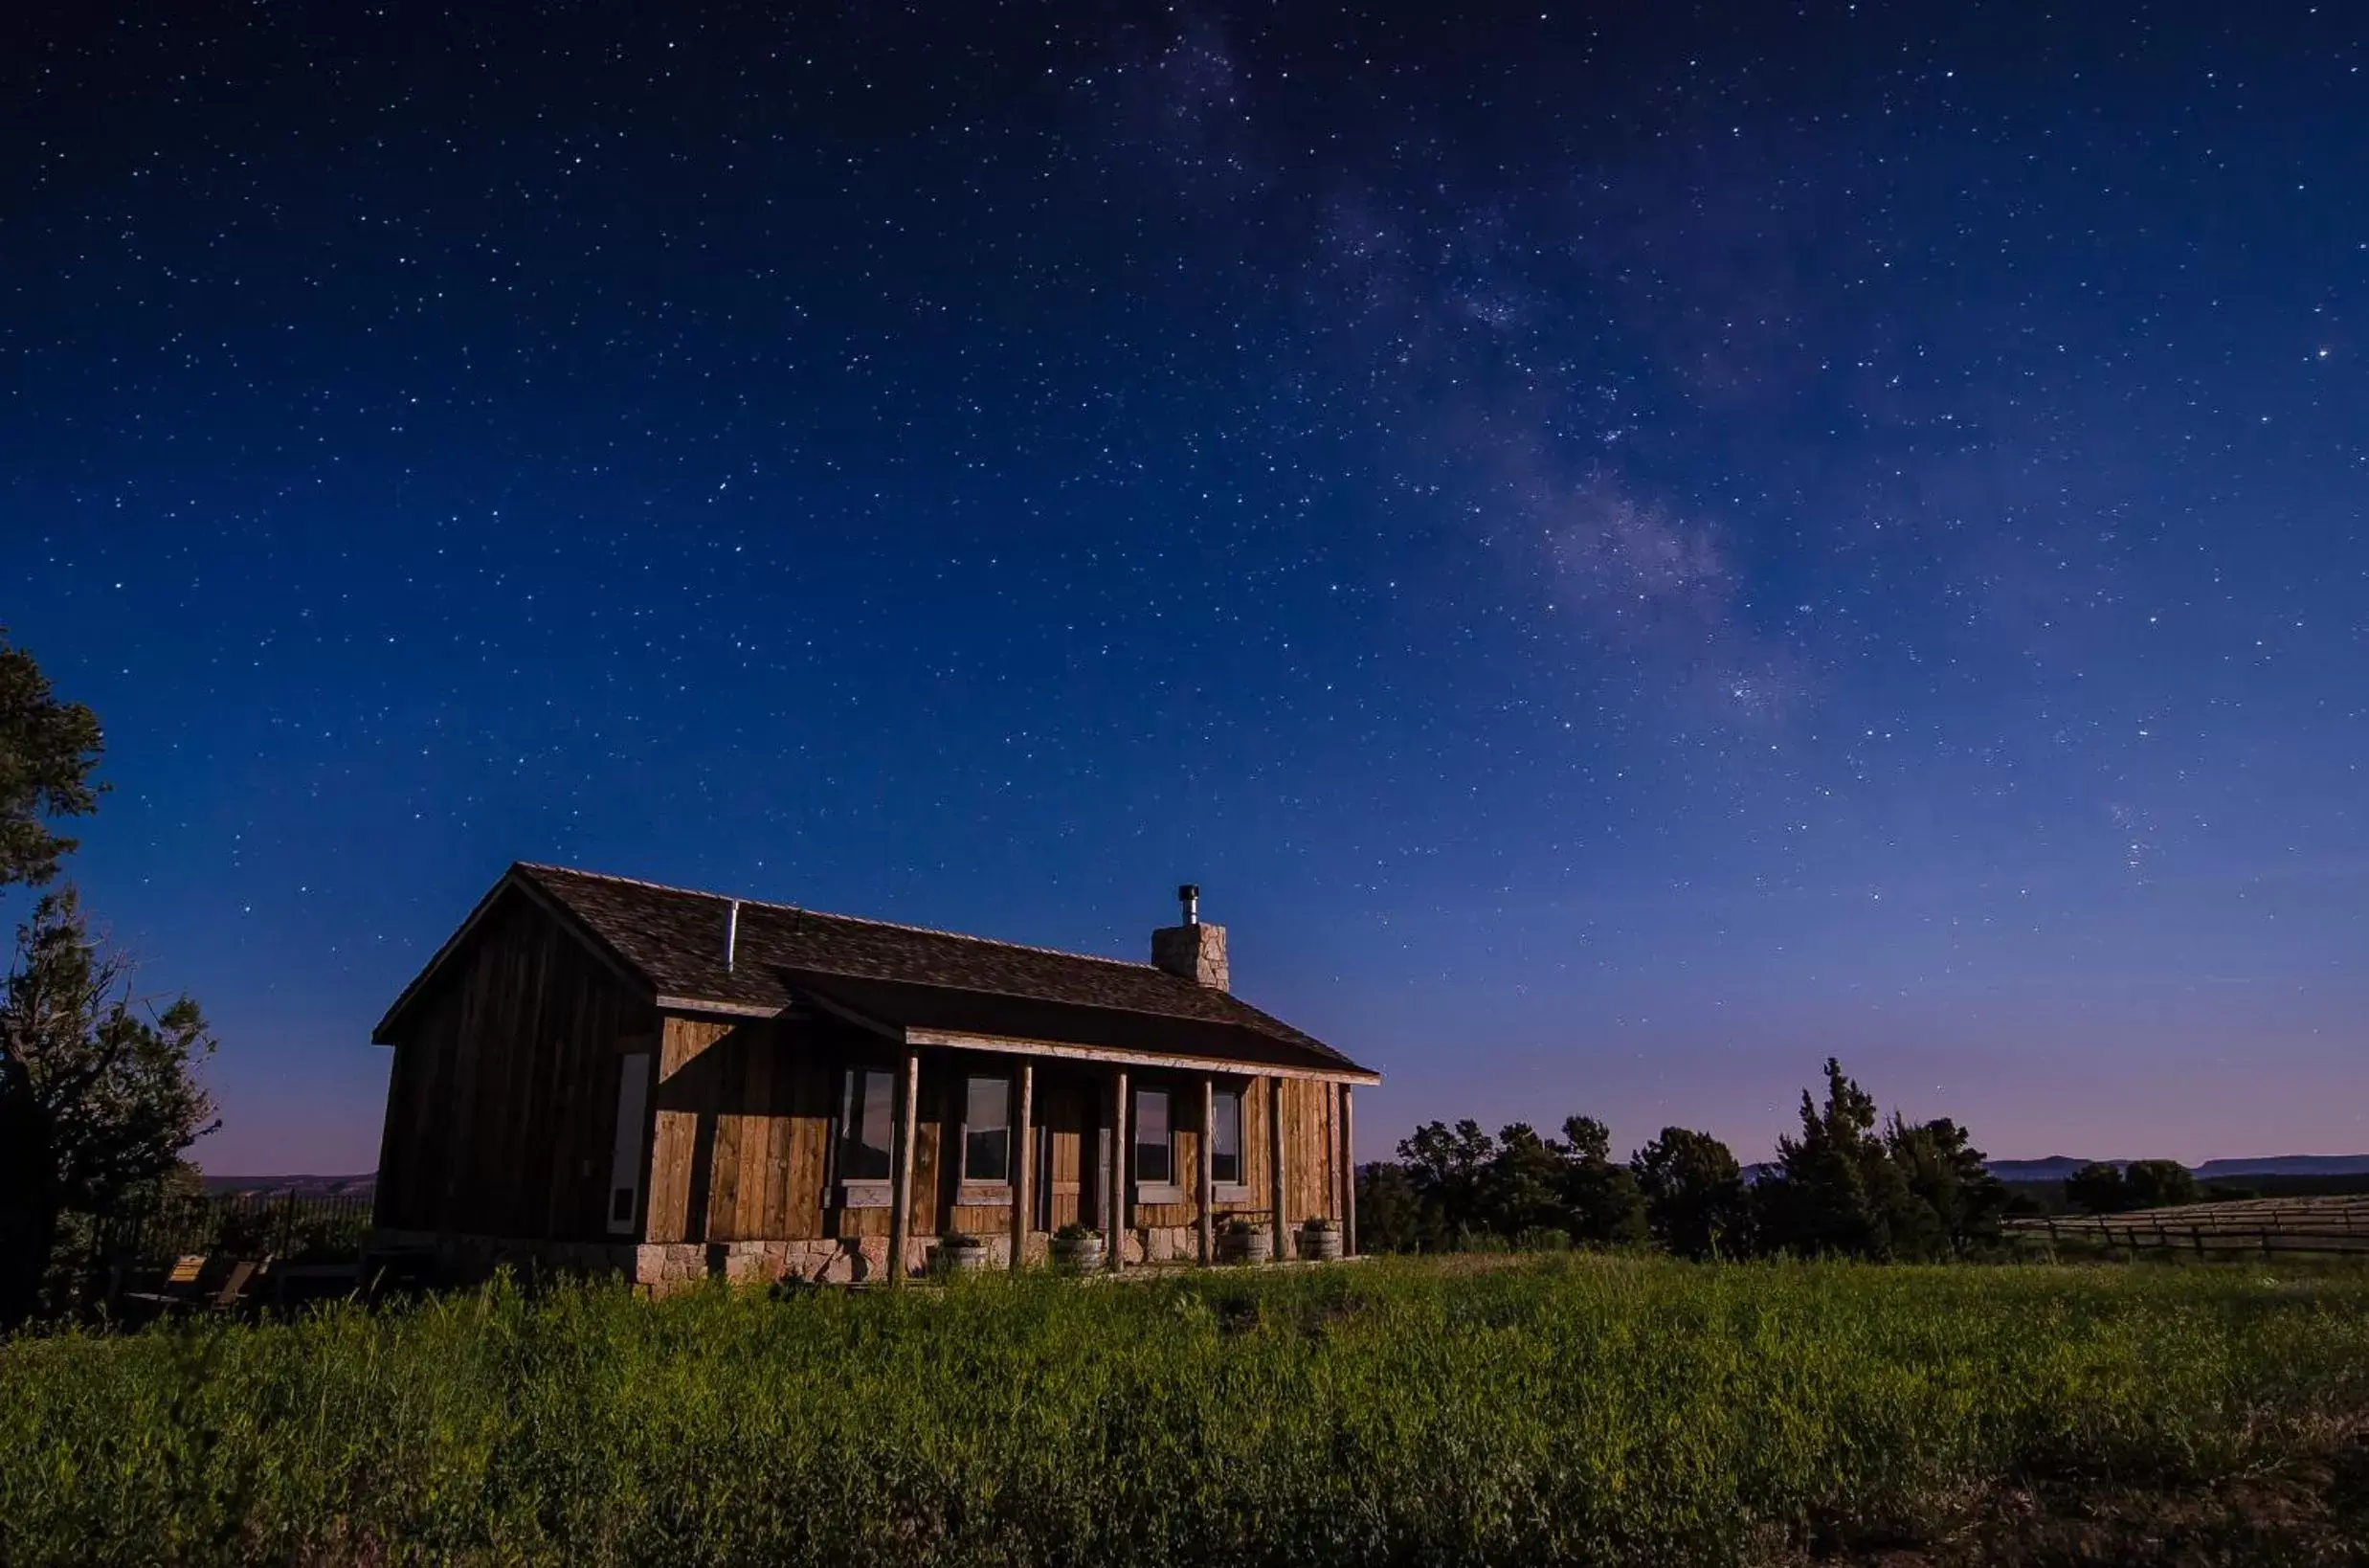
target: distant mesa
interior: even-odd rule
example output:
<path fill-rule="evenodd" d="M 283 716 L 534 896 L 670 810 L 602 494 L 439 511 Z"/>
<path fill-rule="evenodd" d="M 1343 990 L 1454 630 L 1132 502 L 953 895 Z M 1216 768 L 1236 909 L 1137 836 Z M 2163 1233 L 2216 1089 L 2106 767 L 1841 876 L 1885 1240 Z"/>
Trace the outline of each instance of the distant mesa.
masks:
<path fill-rule="evenodd" d="M 2369 1174 L 2369 1154 L 2292 1155 L 2213 1159 L 2192 1169 L 2192 1174 L 2201 1181 L 2224 1181 L 2246 1176 L 2327 1176 Z M 1987 1170 L 2007 1183 L 2062 1181 L 2086 1165 L 2099 1163 L 2123 1168 L 2134 1162 L 2130 1156 L 2098 1160 L 2062 1155 L 2031 1159 L 1996 1159 L 1985 1162 Z M 1745 1166 L 1742 1173 L 1748 1182 L 1755 1182 L 1777 1173 L 1777 1166 L 1771 1162 Z"/>
<path fill-rule="evenodd" d="M 2304 1176 L 2369 1174 L 2369 1154 L 2313 1155 L 2297 1154 L 2209 1160 L 2191 1170 L 2200 1180 L 2214 1181 L 2243 1176 Z M 2087 1164 L 2099 1163 L 2127 1168 L 2133 1158 L 2123 1157 L 2094 1160 L 2065 1155 L 2024 1160 L 2000 1159 L 1987 1162 L 1987 1169 L 2005 1181 L 2061 1181 Z"/>

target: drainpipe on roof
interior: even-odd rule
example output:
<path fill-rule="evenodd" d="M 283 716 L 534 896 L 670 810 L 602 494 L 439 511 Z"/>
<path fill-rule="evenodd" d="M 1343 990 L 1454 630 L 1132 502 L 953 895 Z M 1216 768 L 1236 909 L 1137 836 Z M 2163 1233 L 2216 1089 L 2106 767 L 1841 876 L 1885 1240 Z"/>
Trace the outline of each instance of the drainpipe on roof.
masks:
<path fill-rule="evenodd" d="M 725 947 L 725 960 L 727 973 L 734 971 L 736 959 L 737 937 L 741 911 L 741 900 L 730 900 L 727 915 Z"/>

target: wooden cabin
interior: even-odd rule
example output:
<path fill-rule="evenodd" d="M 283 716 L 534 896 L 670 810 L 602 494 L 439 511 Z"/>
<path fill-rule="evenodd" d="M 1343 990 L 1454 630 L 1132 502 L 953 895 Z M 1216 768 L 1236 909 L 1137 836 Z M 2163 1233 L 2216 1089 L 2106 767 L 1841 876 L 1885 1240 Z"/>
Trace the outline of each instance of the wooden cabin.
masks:
<path fill-rule="evenodd" d="M 657 1288 L 710 1274 L 841 1281 L 898 1276 L 926 1266 L 939 1238 L 957 1232 L 988 1240 L 999 1264 L 1037 1261 L 1057 1228 L 1079 1223 L 1112 1238 L 1106 1266 L 1214 1258 L 1216 1230 L 1237 1215 L 1272 1233 L 1275 1257 L 1294 1257 L 1304 1221 L 1334 1220 L 1353 1252 L 1351 1092 L 1378 1075 L 1230 994 L 1224 929 L 1201 923 L 1189 887 L 1181 925 L 1153 932 L 1150 964 L 1084 955 L 523 862 L 508 869 L 393 1004 L 372 1038 L 394 1048 L 374 1215 L 382 1245 L 432 1246 L 453 1272 L 475 1275 L 503 1263 L 609 1270 Z"/>

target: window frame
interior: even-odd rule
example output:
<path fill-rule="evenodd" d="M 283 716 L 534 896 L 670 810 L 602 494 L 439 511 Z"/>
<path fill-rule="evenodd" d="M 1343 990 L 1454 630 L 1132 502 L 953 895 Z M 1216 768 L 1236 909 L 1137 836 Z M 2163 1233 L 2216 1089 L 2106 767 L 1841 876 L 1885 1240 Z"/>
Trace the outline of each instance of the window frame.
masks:
<path fill-rule="evenodd" d="M 961 1096 L 956 1123 L 956 1203 L 961 1204 L 1009 1202 L 1012 1197 L 1017 1126 L 1017 1085 L 1010 1072 L 965 1070 L 960 1074 Z M 970 1169 L 971 1092 L 973 1082 L 1000 1082 L 1004 1091 L 1003 1118 L 1004 1174 L 999 1177 L 974 1177 Z"/>
<path fill-rule="evenodd" d="M 1251 1196 L 1251 1185 L 1248 1178 L 1249 1156 L 1247 1119 L 1249 1090 L 1246 1085 L 1219 1082 L 1213 1085 L 1210 1099 L 1213 1127 L 1204 1130 L 1203 1135 L 1212 1139 L 1212 1201 L 1238 1203 L 1248 1201 Z M 1216 1176 L 1215 1124 L 1218 1119 L 1218 1102 L 1231 1098 L 1234 1105 L 1235 1177 L 1230 1181 Z"/>
<path fill-rule="evenodd" d="M 1166 1084 L 1130 1085 L 1128 1170 L 1135 1202 L 1150 1204 L 1185 1202 L 1187 1193 L 1180 1177 L 1176 1154 L 1176 1110 L 1179 1097 L 1173 1087 Z M 1163 1098 L 1168 1177 L 1164 1180 L 1147 1181 L 1142 1175 L 1142 1151 L 1160 1145 L 1147 1143 L 1143 1136 L 1142 1106 L 1145 1096 L 1155 1094 Z"/>
<path fill-rule="evenodd" d="M 864 1063 L 852 1063 L 842 1068 L 839 1103 L 833 1126 L 833 1188 L 839 1209 L 889 1208 L 893 1206 L 896 1127 L 896 1073 L 889 1067 Z M 858 1088 L 869 1088 L 870 1079 L 879 1078 L 885 1086 L 889 1112 L 888 1173 L 879 1177 L 847 1175 L 847 1153 L 850 1143 L 851 1121 L 860 1132 Z"/>

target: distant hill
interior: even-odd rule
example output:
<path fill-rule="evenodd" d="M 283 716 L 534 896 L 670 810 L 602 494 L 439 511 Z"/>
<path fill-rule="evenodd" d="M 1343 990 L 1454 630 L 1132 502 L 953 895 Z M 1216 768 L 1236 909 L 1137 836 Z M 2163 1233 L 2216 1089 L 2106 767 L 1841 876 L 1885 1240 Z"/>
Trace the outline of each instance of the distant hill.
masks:
<path fill-rule="evenodd" d="M 2284 1155 L 2214 1159 L 2192 1169 L 2201 1181 L 2224 1181 L 2242 1177 L 2313 1177 L 2369 1175 L 2369 1154 L 2339 1155 Z M 1986 1162 L 1987 1170 L 2009 1183 L 2061 1182 L 2091 1159 L 2060 1155 L 2029 1159 L 1997 1159 Z M 1777 1171 L 1773 1163 L 1759 1163 L 1743 1168 L 1747 1182 L 1759 1180 Z M 2127 1167 L 2132 1161 L 2128 1158 L 2112 1158 L 2096 1162 Z"/>
<path fill-rule="evenodd" d="M 2068 1156 L 2048 1156 L 2035 1159 L 1994 1159 L 1986 1162 L 1986 1169 L 2003 1180 L 2013 1182 L 2043 1181 L 2061 1181 L 2091 1161 Z M 2111 1160 L 2104 1163 L 2127 1165 L 2129 1160 Z"/>
<path fill-rule="evenodd" d="M 2212 1159 L 2191 1170 L 2200 1180 L 2212 1181 L 2246 1176 L 2310 1176 L 2369 1174 L 2369 1155 L 2286 1155 Z M 2091 1160 L 2066 1156 L 2050 1156 L 2039 1159 L 1988 1161 L 1987 1168 L 2001 1179 L 2014 1182 L 2062 1180 Z M 2115 1158 L 2097 1162 L 2127 1167 L 2131 1159 Z"/>
<path fill-rule="evenodd" d="M 2200 1179 L 2210 1180 L 2247 1176 L 2306 1176 L 2369 1174 L 2369 1155 L 2286 1155 L 2266 1157 L 2210 1160 L 2195 1169 Z"/>
<path fill-rule="evenodd" d="M 302 1198 L 366 1198 L 374 1195 L 375 1172 L 367 1174 L 340 1176 L 296 1175 L 258 1176 L 221 1176 L 207 1175 L 202 1178 L 207 1192 L 215 1195 L 283 1195 L 292 1193 Z"/>

